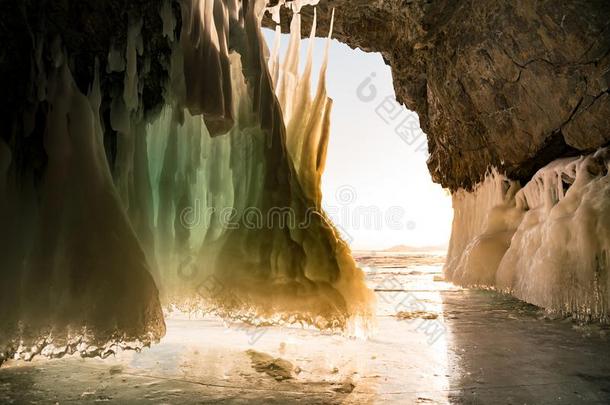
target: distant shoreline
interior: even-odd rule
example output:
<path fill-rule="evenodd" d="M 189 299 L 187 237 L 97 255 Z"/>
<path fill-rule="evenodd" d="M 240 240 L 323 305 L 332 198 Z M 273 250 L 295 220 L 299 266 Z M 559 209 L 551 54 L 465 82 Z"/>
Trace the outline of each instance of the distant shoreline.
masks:
<path fill-rule="evenodd" d="M 374 252 L 378 254 L 381 253 L 387 254 L 390 253 L 441 253 L 446 254 L 448 247 L 446 246 L 428 246 L 418 247 L 403 245 L 398 245 L 385 249 L 354 249 L 353 252 L 356 253 L 370 253 Z"/>

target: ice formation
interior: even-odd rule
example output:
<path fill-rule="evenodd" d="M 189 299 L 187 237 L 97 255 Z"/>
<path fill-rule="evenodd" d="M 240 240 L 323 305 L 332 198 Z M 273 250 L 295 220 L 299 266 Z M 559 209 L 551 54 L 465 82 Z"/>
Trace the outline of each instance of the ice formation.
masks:
<path fill-rule="evenodd" d="M 179 38 L 175 35 L 176 19 L 168 1 L 160 10 L 164 36 L 172 48 L 170 75 L 165 94 L 165 106 L 158 114 L 144 117 L 139 72 L 147 67 L 141 21 L 131 21 L 124 50 L 112 44 L 106 61 L 100 61 L 100 72 L 121 72 L 124 76 L 122 91 L 101 95 L 98 73 L 88 95 L 81 94 L 70 75 L 69 55 L 63 53 L 60 41 L 40 45 L 35 57 L 51 61 L 36 64 L 34 98 L 48 106 L 46 116 L 31 125 L 43 125 L 45 136 L 40 148 L 48 164 L 18 170 L 19 158 L 10 144 L 0 140 L 0 213 L 3 226 L 0 235 L 0 362 L 9 356 L 58 355 L 77 351 L 84 355 L 109 354 L 118 347 L 142 347 L 164 336 L 163 307 L 197 311 L 214 310 L 222 315 L 252 321 L 287 321 L 345 330 L 369 319 L 373 294 L 366 288 L 362 271 L 357 268 L 349 250 L 321 209 L 320 181 L 328 138 L 331 101 L 324 90 L 325 61 L 315 97 L 310 95 L 311 50 L 304 74 L 297 72 L 301 6 L 315 2 L 288 2 L 294 11 L 291 47 L 283 64 L 267 50 L 260 31 L 260 21 L 265 10 L 265 1 L 190 0 L 181 2 L 182 26 Z M 118 136 L 115 162 L 109 163 L 105 153 L 100 103 L 103 96 L 111 97 L 110 124 Z M 278 18 L 282 1 L 272 12 Z"/>
<path fill-rule="evenodd" d="M 586 320 L 610 321 L 610 177 L 607 172 L 610 165 L 610 149 L 604 148 L 591 155 L 557 160 L 542 168 L 521 190 L 518 184 L 495 172 L 491 173 L 482 184 L 472 192 L 461 190 L 453 194 L 454 216 L 452 236 L 445 271 L 448 278 L 458 284 L 494 288 L 510 293 L 523 300 L 555 312 Z"/>
<path fill-rule="evenodd" d="M 0 196 L 0 220 L 2 227 L 0 238 L 0 290 L 0 363 L 7 356 L 16 353 L 26 359 L 36 354 L 60 355 L 76 351 L 91 355 L 106 355 L 120 347 L 147 345 L 165 332 L 165 326 L 156 288 L 147 266 L 143 251 L 124 211 L 104 153 L 99 115 L 100 96 L 98 75 L 87 96 L 83 95 L 74 83 L 64 55 L 56 49 L 44 94 L 49 105 L 43 145 L 47 161 L 41 179 L 37 179 L 36 167 L 18 174 L 16 167 L 19 163 L 8 145 L 2 142 L 2 192 Z"/>

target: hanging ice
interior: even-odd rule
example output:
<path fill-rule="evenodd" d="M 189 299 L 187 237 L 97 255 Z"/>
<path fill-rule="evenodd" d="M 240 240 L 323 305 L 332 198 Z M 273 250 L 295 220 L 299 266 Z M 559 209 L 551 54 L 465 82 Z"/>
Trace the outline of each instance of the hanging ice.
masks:
<path fill-rule="evenodd" d="M 509 181 L 496 173 L 491 174 L 474 192 L 458 191 L 453 197 L 455 213 L 446 273 L 449 279 L 460 284 L 493 287 L 513 294 L 519 298 L 552 311 L 590 320 L 610 321 L 610 178 L 608 171 L 610 164 L 610 150 L 606 148 L 588 156 L 560 159 L 543 168 L 520 191 L 517 183 Z"/>
<path fill-rule="evenodd" d="M 148 126 L 148 155 L 154 204 L 155 256 L 159 271 L 157 277 L 165 301 L 181 307 L 198 306 L 202 298 L 225 315 L 253 321 L 270 318 L 306 322 L 322 328 L 344 328 L 356 318 L 366 319 L 369 315 L 370 295 L 346 245 L 342 242 L 321 208 L 320 184 L 328 133 L 328 113 L 332 102 L 326 97 L 323 78 L 314 102 L 310 98 L 308 70 L 302 78 L 290 77 L 300 85 L 284 89 L 279 99 L 302 100 L 299 106 L 303 114 L 293 118 L 286 102 L 277 102 L 265 57 L 268 53 L 258 28 L 263 10 L 261 5 L 246 11 L 243 41 L 229 44 L 237 52 L 227 53 L 227 45 L 221 45 L 219 53 L 211 52 L 219 67 L 228 66 L 222 77 L 230 77 L 229 84 L 216 88 L 212 101 L 198 100 L 196 108 L 188 101 L 189 111 L 183 111 L 179 103 L 167 107 L 159 118 Z M 184 84 L 179 79 L 171 89 L 175 100 L 181 100 L 182 89 L 189 86 L 189 72 L 199 72 L 198 64 L 206 64 L 207 60 L 189 56 L 180 61 L 180 55 L 200 55 L 208 44 L 191 32 L 196 25 L 183 25 L 180 47 L 175 48 L 175 66 L 184 66 Z M 229 6 L 224 14 L 214 9 L 213 43 L 226 43 L 228 30 L 226 23 L 234 24 L 235 9 Z M 194 1 L 192 8 L 183 8 L 183 20 L 190 21 L 213 12 Z M 227 120 L 235 123 L 226 134 L 210 133 L 209 120 L 217 130 Z M 291 66 L 298 65 L 298 49 L 291 49 L 287 57 Z M 204 121 L 191 114 L 193 110 L 203 111 Z M 291 117 L 287 131 L 284 125 L 284 117 Z M 293 24 L 298 24 L 300 16 L 297 12 Z M 292 35 L 299 40 L 300 28 Z M 233 100 L 230 106 L 225 105 L 226 100 Z M 224 91 L 223 99 L 215 96 Z"/>
<path fill-rule="evenodd" d="M 181 2 L 182 32 L 174 39 L 175 18 L 168 1 L 160 10 L 164 34 L 173 48 L 164 109 L 154 117 L 143 117 L 139 69 L 146 69 L 141 21 L 132 20 L 124 50 L 112 44 L 101 72 L 124 72 L 123 90 L 102 96 L 97 78 L 86 97 L 74 85 L 60 42 L 40 45 L 36 58 L 52 60 L 51 69 L 37 62 L 35 98 L 49 105 L 42 113 L 46 134 L 39 150 L 49 159 L 45 167 L 19 167 L 13 146 L 0 141 L 0 247 L 0 361 L 15 354 L 26 358 L 37 353 L 56 355 L 76 351 L 84 355 L 106 354 L 120 346 L 148 344 L 164 335 L 162 306 L 193 311 L 215 311 L 224 316 L 252 321 L 275 320 L 304 322 L 322 328 L 347 329 L 370 318 L 372 296 L 347 247 L 321 209 L 320 178 L 324 165 L 331 101 L 325 94 L 323 67 L 315 97 L 310 96 L 311 51 L 304 74 L 298 75 L 299 2 L 290 3 L 294 12 L 292 46 L 283 65 L 267 51 L 259 29 L 264 7 L 264 1 L 189 0 Z M 111 97 L 110 125 L 117 133 L 116 161 L 109 165 L 104 149 L 102 124 L 99 116 L 101 97 Z"/>
<path fill-rule="evenodd" d="M 165 328 L 156 288 L 148 269 L 143 251 L 124 211 L 112 179 L 104 151 L 99 116 L 100 96 L 98 79 L 93 83 L 88 97 L 78 91 L 62 54 L 58 52 L 55 56 L 56 65 L 49 73 L 46 96 L 49 106 L 46 117 L 46 131 L 43 143 L 47 161 L 41 179 L 37 180 L 35 171 L 30 168 L 20 171 L 9 147 L 2 142 L 2 192 L 0 196 L 0 221 L 2 225 L 0 237 L 0 323 L 0 362 L 16 352 L 26 359 L 41 352 L 51 355 L 60 355 L 76 351 L 89 355 L 105 355 L 120 347 L 147 345 L 164 334 Z"/>

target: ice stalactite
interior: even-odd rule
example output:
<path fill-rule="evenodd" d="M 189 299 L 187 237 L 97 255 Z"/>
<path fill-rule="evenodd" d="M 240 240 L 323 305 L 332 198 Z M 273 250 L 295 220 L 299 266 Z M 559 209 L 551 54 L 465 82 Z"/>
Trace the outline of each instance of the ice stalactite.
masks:
<path fill-rule="evenodd" d="M 152 56 L 146 54 L 145 22 L 132 18 L 124 45 L 112 39 L 86 96 L 76 85 L 71 74 L 73 63 L 58 41 L 39 47 L 35 55 L 36 68 L 32 75 L 32 104 L 37 112 L 24 114 L 25 137 L 0 141 L 0 265 L 0 362 L 11 356 L 27 358 L 40 353 L 52 356 L 75 352 L 85 355 L 105 355 L 118 348 L 147 345 L 164 335 L 163 307 L 215 313 L 252 322 L 299 322 L 324 328 L 354 331 L 367 327 L 371 316 L 372 294 L 365 286 L 364 275 L 321 208 L 320 179 L 324 165 L 332 102 L 325 92 L 325 58 L 316 95 L 310 96 L 311 50 L 304 74 L 298 75 L 298 46 L 293 45 L 285 63 L 272 65 L 259 27 L 265 8 L 264 1 L 183 0 L 180 4 L 182 23 L 180 33 L 170 0 L 158 10 L 164 36 L 172 50 L 162 109 L 144 110 L 143 82 Z M 124 75 L 120 85 L 100 90 L 104 75 Z M 299 7 L 312 1 L 288 3 L 295 11 L 293 26 L 299 26 Z M 104 145 L 109 130 L 116 135 L 116 145 Z M 292 44 L 299 44 L 299 30 L 292 33 Z"/>
<path fill-rule="evenodd" d="M 252 322 L 297 321 L 323 328 L 347 329 L 362 321 L 369 322 L 372 296 L 346 245 L 340 238 L 321 208 L 320 182 L 325 156 L 331 100 L 326 96 L 323 79 L 313 102 L 310 93 L 308 72 L 299 80 L 300 85 L 286 88 L 284 99 L 300 100 L 300 115 L 295 113 L 286 130 L 284 122 L 289 113 L 275 95 L 272 76 L 267 68 L 268 53 L 259 29 L 263 8 L 260 2 L 240 10 L 237 3 L 222 12 L 193 4 L 194 8 L 183 5 L 183 18 L 190 22 L 211 14 L 228 17 L 215 20 L 212 31 L 213 43 L 226 41 L 229 29 L 234 33 L 229 52 L 225 46 L 199 60 L 191 55 L 201 55 L 208 43 L 193 34 L 193 26 L 184 26 L 180 46 L 176 48 L 173 70 L 183 67 L 185 81 L 177 80 L 169 90 L 176 100 L 181 100 L 182 85 L 189 83 L 189 75 L 198 69 L 188 65 L 207 64 L 206 57 L 222 61 L 216 65 L 230 67 L 222 76 L 230 83 L 219 87 L 212 94 L 224 92 L 223 103 L 217 98 L 199 100 L 200 110 L 186 109 L 178 102 L 166 107 L 160 117 L 148 126 L 148 158 L 153 192 L 158 279 L 164 302 L 187 310 L 201 308 L 202 304 L 223 315 Z M 225 133 L 215 133 L 218 122 L 228 118 L 235 124 Z M 298 56 L 292 52 L 293 66 L 298 66 Z M 203 111 L 203 121 L 192 112 Z M 232 100 L 231 109 L 224 103 Z M 299 150 L 291 148 L 292 140 Z M 218 1 L 213 7 L 223 7 Z M 196 35 L 208 35 L 206 30 Z M 234 19 L 241 14 L 244 20 Z M 221 24 L 234 24 L 228 28 Z"/>
<path fill-rule="evenodd" d="M 184 59 L 185 97 L 184 104 L 192 116 L 202 115 L 207 128 L 212 136 L 223 134 L 230 130 L 234 124 L 232 113 L 232 94 L 228 54 L 229 28 L 230 30 L 229 15 L 230 9 L 237 10 L 237 4 L 232 0 L 225 1 L 217 0 L 194 0 L 190 2 L 182 2 L 182 20 L 181 47 Z"/>
<path fill-rule="evenodd" d="M 44 84 L 44 103 L 41 108 L 46 120 L 42 145 L 46 159 L 41 179 L 37 180 L 36 168 L 20 171 L 6 144 L 2 144 L 2 174 L 3 192 L 0 196 L 2 231 L 0 245 L 1 288 L 0 299 L 0 361 L 14 355 L 27 359 L 39 353 L 59 356 L 77 351 L 84 355 L 106 355 L 121 347 L 142 347 L 160 338 L 165 330 L 157 289 L 149 272 L 142 249 L 125 213 L 112 179 L 104 150 L 99 111 L 101 100 L 98 73 L 87 96 L 81 94 L 72 78 L 66 57 L 57 47 Z"/>
<path fill-rule="evenodd" d="M 518 183 L 507 179 L 493 170 L 474 192 L 459 190 L 453 194 L 454 219 L 453 228 L 445 271 L 447 277 L 454 282 L 464 286 L 494 286 L 497 268 L 521 219 L 522 211 L 516 208 L 515 195 L 519 188 Z"/>
<path fill-rule="evenodd" d="M 460 191 L 454 194 L 455 217 L 446 273 L 449 279 L 460 284 L 492 287 L 510 293 L 523 300 L 557 313 L 568 314 L 580 319 L 610 322 L 610 180 L 608 170 L 610 163 L 609 149 L 602 149 L 592 155 L 557 160 L 543 168 L 520 191 L 517 184 L 493 173 L 473 192 Z"/>
<path fill-rule="evenodd" d="M 275 90 L 278 97 L 287 126 L 287 149 L 294 165 L 300 183 L 309 198 L 313 199 L 317 205 L 321 207 L 320 180 L 323 172 L 330 129 L 330 115 L 332 107 L 332 101 L 326 94 L 326 74 L 328 59 L 328 48 L 332 31 L 332 21 L 318 78 L 318 87 L 312 100 L 310 88 L 312 73 L 314 43 L 316 27 L 316 19 L 314 11 L 314 19 L 309 40 L 305 65 L 303 73 L 299 75 L 300 35 L 301 30 L 300 13 L 295 13 L 291 23 L 291 31 L 290 44 L 283 65 L 279 61 L 279 54 L 276 46 L 269 60 L 270 70 L 274 79 Z M 279 43 L 280 32 L 276 30 L 276 37 L 275 44 Z"/>

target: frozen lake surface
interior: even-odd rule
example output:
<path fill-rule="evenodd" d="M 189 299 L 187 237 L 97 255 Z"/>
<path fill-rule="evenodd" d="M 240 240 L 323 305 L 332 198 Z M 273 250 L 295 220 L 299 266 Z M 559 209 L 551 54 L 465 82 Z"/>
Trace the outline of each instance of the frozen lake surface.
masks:
<path fill-rule="evenodd" d="M 167 335 L 160 343 L 139 353 L 123 352 L 105 360 L 74 357 L 53 360 L 37 359 L 31 362 L 8 361 L 0 370 L 0 403 L 196 403 L 301 403 L 305 404 L 430 403 L 486 403 L 540 404 L 610 403 L 610 329 L 597 325 L 581 325 L 569 319 L 552 319 L 540 309 L 494 292 L 462 289 L 442 281 L 441 271 L 444 257 L 441 253 L 393 253 L 357 252 L 356 256 L 377 296 L 377 324 L 374 334 L 366 339 L 327 334 L 308 329 L 275 326 L 256 328 L 239 323 L 226 323 L 214 317 L 197 320 L 171 318 L 167 320 Z"/>

